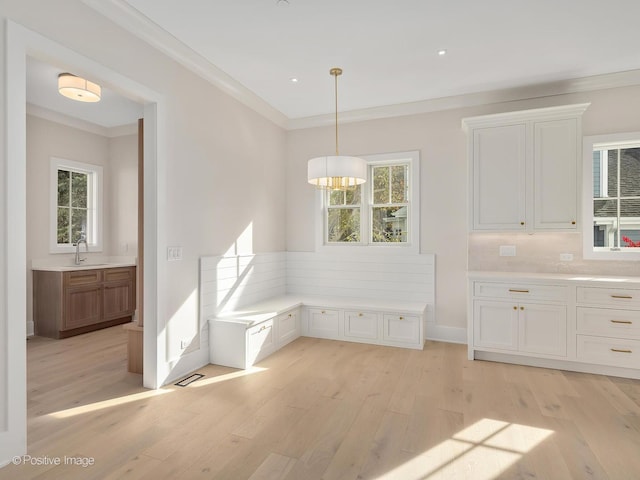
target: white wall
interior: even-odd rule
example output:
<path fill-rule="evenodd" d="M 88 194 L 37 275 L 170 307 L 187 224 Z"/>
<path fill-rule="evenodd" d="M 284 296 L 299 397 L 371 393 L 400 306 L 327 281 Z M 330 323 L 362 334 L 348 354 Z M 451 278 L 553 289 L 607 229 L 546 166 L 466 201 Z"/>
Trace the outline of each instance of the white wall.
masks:
<path fill-rule="evenodd" d="M 31 115 L 27 115 L 26 124 L 27 140 L 26 144 L 27 158 L 27 300 L 27 334 L 33 334 L 32 261 L 60 264 L 71 264 L 74 254 L 49 254 L 50 204 L 50 158 L 54 157 L 103 166 L 103 252 L 85 254 L 99 257 L 120 256 L 136 257 L 137 244 L 137 135 L 109 138 Z"/>
<path fill-rule="evenodd" d="M 159 170 L 157 231 L 151 232 L 158 240 L 159 256 L 148 260 L 157 264 L 157 332 L 159 338 L 167 339 L 158 346 L 159 383 L 163 383 L 191 368 L 197 368 L 180 347 L 181 339 L 191 342 L 190 352 L 198 353 L 197 359 L 208 358 L 208 351 L 200 355 L 199 338 L 202 332 L 197 313 L 198 260 L 201 255 L 224 254 L 245 232 L 244 245 L 256 252 L 284 251 L 285 247 L 285 179 L 285 133 L 282 129 L 91 9 L 79 0 L 58 0 L 52 3 L 33 0 L 9 0 L 1 2 L 0 52 L 6 52 L 5 17 L 92 61 L 114 73 L 111 77 L 123 76 L 128 84 L 134 83 L 153 93 L 160 107 L 158 131 Z M 6 364 L 0 367 L 0 405 L 21 403 L 24 395 L 24 381 L 10 383 Z M 24 324 L 24 318 L 10 318 L 7 314 L 6 294 L 8 282 L 4 274 L 0 287 L 0 351 L 8 352 L 7 325 Z M 183 246 L 183 261 L 165 262 L 163 253 L 167 245 Z M 8 418 L 0 408 L 0 444 L 6 431 L 23 432 L 23 426 L 6 430 L 7 419 L 24 407 L 12 407 Z M 7 241 L 12 227 L 7 223 L 6 208 L 0 208 L 0 240 Z M 4 126 L 7 111 L 4 95 L 0 95 L 0 126 Z M 14 372 L 23 372 L 24 358 L 8 362 Z M 23 448 L 13 437 L 8 437 L 15 445 L 1 446 L 0 451 L 5 452 Z M 16 165 L 17 157 L 10 160 L 2 148 L 0 165 Z M 0 78 L 14 78 L 3 60 L 1 65 Z M 6 171 L 1 169 L 3 191 L 0 202 L 6 201 Z M 31 55 L 54 64 L 56 59 L 30 50 Z M 24 426 L 22 415 L 15 415 L 15 421 Z M 7 262 L 11 252 L 2 255 L 2 261 Z M 18 105 L 13 113 L 22 113 Z"/>
<path fill-rule="evenodd" d="M 573 270 L 587 269 L 591 273 L 617 273 L 638 274 L 638 263 L 582 261 L 581 234 L 516 235 L 512 234 L 467 234 L 467 161 L 465 136 L 461 128 L 461 120 L 466 117 L 486 114 L 584 102 L 592 102 L 583 119 L 583 135 L 591 135 L 624 131 L 640 131 L 640 87 L 622 88 L 510 102 L 424 114 L 340 125 L 341 153 L 360 155 L 419 149 L 421 157 L 421 252 L 436 254 L 436 322 L 440 326 L 466 328 L 466 276 L 468 255 L 469 269 L 537 271 L 552 272 L 561 270 L 558 265 L 559 253 L 574 252 Z M 287 249 L 291 251 L 314 251 L 315 190 L 305 182 L 307 159 L 333 151 L 332 126 L 291 131 L 288 136 L 287 153 L 288 200 L 287 205 Z M 516 244 L 519 256 L 509 259 L 498 257 L 498 245 Z"/>

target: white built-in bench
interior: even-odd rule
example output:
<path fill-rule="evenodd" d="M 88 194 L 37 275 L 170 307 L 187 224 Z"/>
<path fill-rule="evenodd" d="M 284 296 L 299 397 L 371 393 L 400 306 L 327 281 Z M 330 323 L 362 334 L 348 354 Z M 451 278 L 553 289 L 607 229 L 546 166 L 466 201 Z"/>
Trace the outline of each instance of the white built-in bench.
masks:
<path fill-rule="evenodd" d="M 311 253 L 281 253 L 226 257 L 202 257 L 201 262 L 200 286 L 201 296 L 201 315 L 209 326 L 210 363 L 246 369 L 302 335 L 323 338 L 418 349 L 423 349 L 426 323 L 433 311 L 434 255 L 422 255 L 382 257 L 371 255 L 341 256 Z"/>

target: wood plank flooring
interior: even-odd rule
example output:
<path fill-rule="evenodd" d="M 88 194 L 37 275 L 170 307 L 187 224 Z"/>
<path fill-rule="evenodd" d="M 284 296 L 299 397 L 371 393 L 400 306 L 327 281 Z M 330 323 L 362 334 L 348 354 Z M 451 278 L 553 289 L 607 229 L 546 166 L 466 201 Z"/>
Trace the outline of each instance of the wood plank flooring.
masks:
<path fill-rule="evenodd" d="M 238 480 L 387 479 L 392 480 L 483 479 L 597 479 L 630 480 L 640 478 L 640 381 L 496 363 L 466 360 L 466 346 L 429 342 L 422 351 L 307 338 L 300 338 L 247 372 L 211 365 L 198 370 L 206 377 L 184 388 L 171 385 L 155 392 L 141 388 L 141 376 L 126 372 L 126 335 L 121 326 L 112 328 L 58 341 L 34 337 L 28 341 L 28 451 L 34 460 L 75 458 L 93 460 L 93 465 L 10 465 L 0 470 L 0 479 L 221 479 Z"/>

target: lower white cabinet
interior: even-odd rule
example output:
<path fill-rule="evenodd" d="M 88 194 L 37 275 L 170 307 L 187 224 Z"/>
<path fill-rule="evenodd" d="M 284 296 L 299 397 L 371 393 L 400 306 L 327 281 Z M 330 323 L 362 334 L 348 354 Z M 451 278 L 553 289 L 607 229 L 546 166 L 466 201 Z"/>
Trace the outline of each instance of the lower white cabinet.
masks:
<path fill-rule="evenodd" d="M 345 311 L 344 316 L 344 336 L 354 339 L 360 339 L 377 340 L 379 337 L 379 322 L 377 313 L 353 311 Z"/>
<path fill-rule="evenodd" d="M 293 309 L 276 316 L 258 321 L 250 318 L 234 317 L 213 318 L 209 320 L 209 336 L 210 362 L 214 364 L 237 368 L 246 369 L 257 363 L 300 336 L 300 309 Z"/>
<path fill-rule="evenodd" d="M 340 339 L 342 335 L 342 328 L 340 315 L 340 311 L 336 309 L 322 308 L 308 308 L 307 311 L 308 323 L 308 327 L 305 333 L 309 336 L 320 338 L 333 339 Z"/>
<path fill-rule="evenodd" d="M 523 274 L 473 272 L 469 279 L 469 314 L 468 341 L 469 359 L 478 358 L 553 367 L 564 369 L 640 378 L 640 277 L 607 277 L 552 274 L 531 274 L 530 278 Z"/>
<path fill-rule="evenodd" d="M 416 348 L 422 348 L 422 342 L 421 329 L 422 321 L 421 317 L 413 315 L 393 314 L 384 314 L 383 319 L 383 342 L 409 346 Z"/>

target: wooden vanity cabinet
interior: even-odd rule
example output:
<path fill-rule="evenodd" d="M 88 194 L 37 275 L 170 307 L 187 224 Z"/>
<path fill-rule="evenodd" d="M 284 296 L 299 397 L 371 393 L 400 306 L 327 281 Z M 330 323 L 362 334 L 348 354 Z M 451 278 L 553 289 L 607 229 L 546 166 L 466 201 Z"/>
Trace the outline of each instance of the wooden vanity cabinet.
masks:
<path fill-rule="evenodd" d="M 36 335 L 59 339 L 132 321 L 135 308 L 135 266 L 98 269 L 89 269 L 59 272 L 33 270 L 34 298 L 34 326 Z"/>

